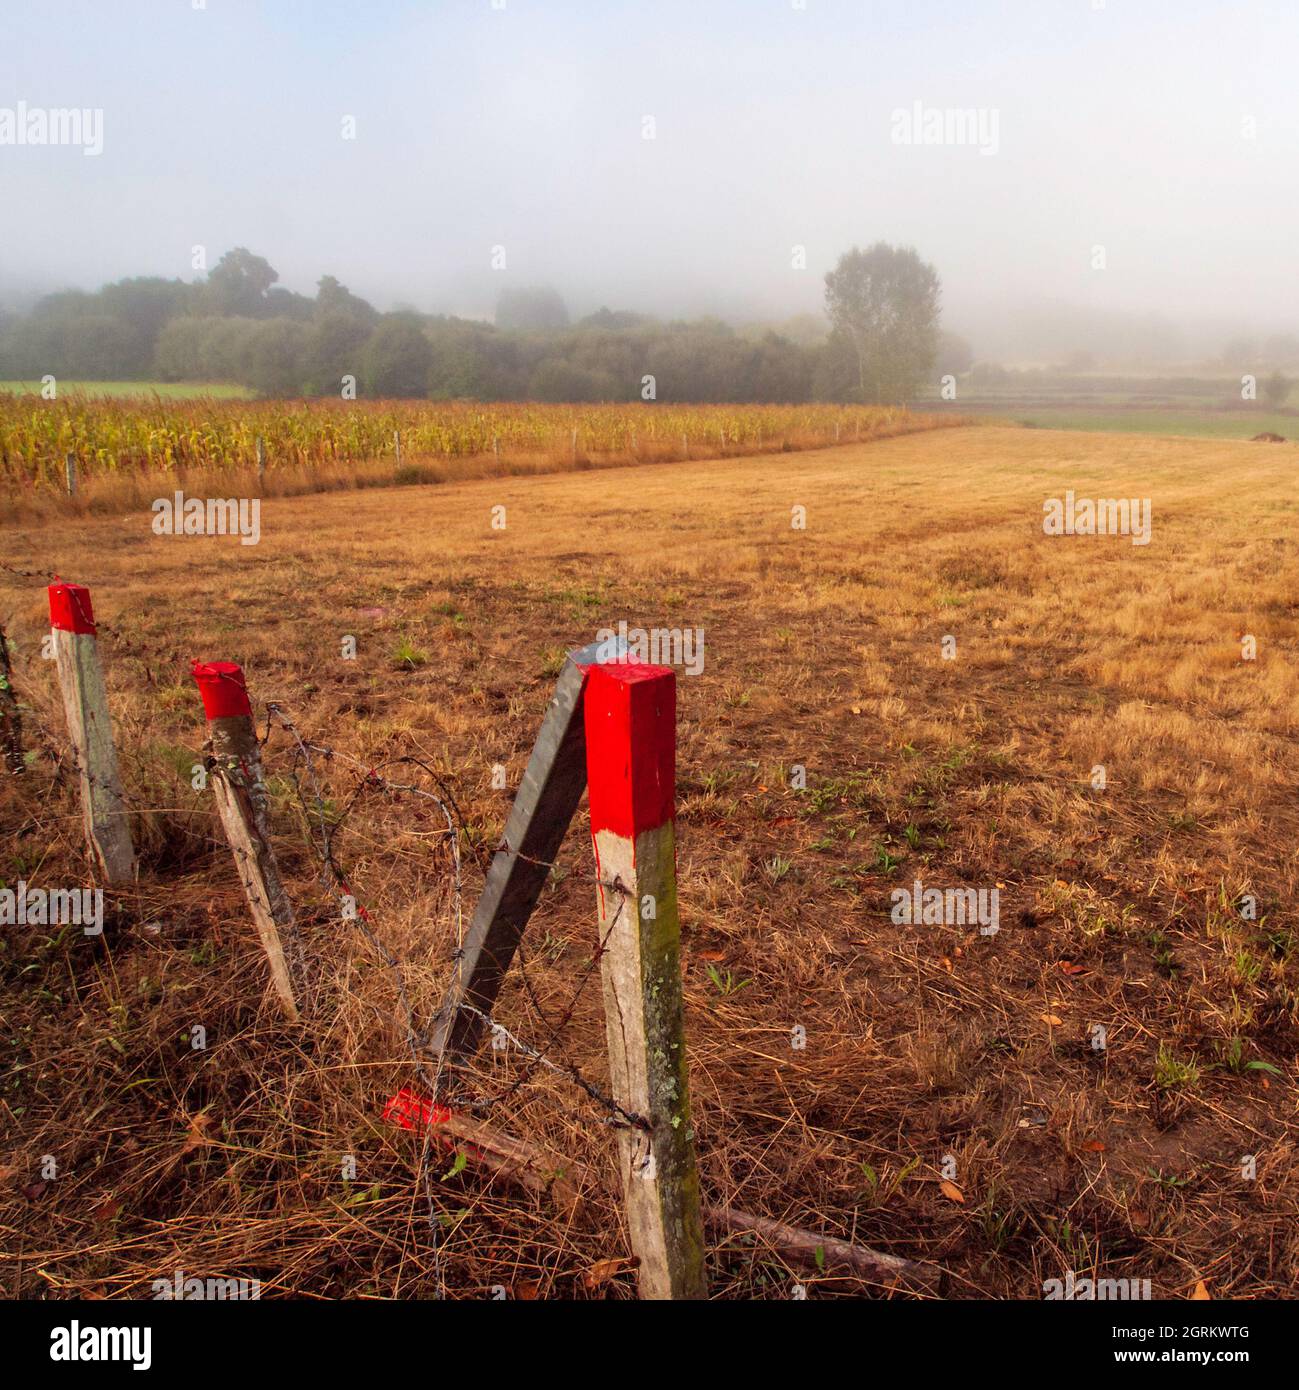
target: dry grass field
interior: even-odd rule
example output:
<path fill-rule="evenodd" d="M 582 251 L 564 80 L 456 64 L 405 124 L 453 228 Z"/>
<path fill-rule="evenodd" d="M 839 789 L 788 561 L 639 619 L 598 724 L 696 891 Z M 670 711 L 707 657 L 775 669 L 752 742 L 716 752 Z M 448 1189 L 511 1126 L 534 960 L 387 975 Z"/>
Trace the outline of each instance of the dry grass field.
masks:
<path fill-rule="evenodd" d="M 1293 446 L 988 428 L 950 429 L 821 451 L 266 500 L 260 541 L 153 535 L 148 512 L 4 529 L 4 560 L 86 583 L 116 636 L 100 636 L 143 865 L 138 889 L 112 894 L 104 937 L 4 929 L 0 1288 L 5 1296 L 149 1296 L 150 1280 L 187 1274 L 260 1278 L 265 1296 L 456 1297 L 634 1297 L 617 1199 L 593 1180 L 581 1210 L 562 1214 L 382 1121 L 384 1099 L 414 1082 L 391 969 L 321 887 L 292 782 L 289 740 L 273 730 L 265 751 L 280 855 L 300 916 L 317 1008 L 302 1031 L 283 1026 L 209 795 L 189 787 L 203 727 L 187 659 L 242 661 L 255 701 L 277 700 L 305 735 L 369 766 L 416 755 L 384 776 L 452 793 L 462 816 L 467 911 L 511 801 L 491 784 L 495 763 L 517 784 L 564 653 L 616 623 L 705 630 L 704 672 L 679 676 L 679 867 L 690 1074 L 706 1198 L 939 1266 L 943 1278 L 919 1296 L 1037 1298 L 1051 1277 L 1149 1278 L 1155 1297 L 1292 1297 L 1299 1272 L 1295 1070 L 1299 1051 L 1299 554 Z M 448 844 L 430 802 L 363 789 L 343 756 L 320 764 L 338 850 L 425 1027 L 449 977 L 454 911 Z M 590 970 L 595 919 L 590 843 L 579 815 L 524 942 L 524 962 L 496 1013 L 523 1040 L 546 1038 Z M 491 1123 L 612 1182 L 612 1135 L 582 1092 L 509 1050 L 483 1061 Z M 84 881 L 74 776 L 44 755 L 0 790 L 0 880 L 62 885 Z M 0 574 L 0 617 L 15 646 L 15 685 L 53 750 L 63 737 L 40 582 Z M 881 1283 L 788 1266 L 759 1243 L 712 1236 L 713 1296 L 884 1296 Z M 890 891 L 915 882 L 999 888 L 1001 931 L 892 922 Z M 1153 539 L 1043 535 L 1042 502 L 1069 489 L 1082 496 L 1151 498 Z M 598 1081 L 605 1063 L 599 989 L 583 989 L 552 1051 Z"/>

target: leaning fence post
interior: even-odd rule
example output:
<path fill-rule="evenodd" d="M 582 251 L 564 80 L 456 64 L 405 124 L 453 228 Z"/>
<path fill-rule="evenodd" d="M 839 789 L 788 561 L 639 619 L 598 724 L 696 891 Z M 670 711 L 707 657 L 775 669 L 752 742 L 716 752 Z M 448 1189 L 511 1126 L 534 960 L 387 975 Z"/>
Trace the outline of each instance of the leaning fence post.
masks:
<path fill-rule="evenodd" d="M 281 937 L 281 930 L 293 940 L 295 918 L 270 845 L 267 821 L 267 792 L 262 772 L 260 752 L 242 668 L 234 662 L 193 662 L 193 675 L 201 695 L 207 720 L 209 756 L 207 762 L 219 812 L 269 965 L 273 984 L 287 1018 L 298 1022 L 299 1012 Z"/>
<path fill-rule="evenodd" d="M 12 774 L 19 775 L 25 771 L 25 761 L 22 746 L 21 714 L 12 682 L 12 669 L 7 636 L 0 625 L 0 740 L 6 765 Z"/>
<path fill-rule="evenodd" d="M 394 431 L 395 464 L 398 469 L 401 467 L 401 440 L 399 431 Z"/>
<path fill-rule="evenodd" d="M 77 461 L 75 453 L 69 452 L 65 454 L 65 475 L 67 492 L 70 497 L 75 497 L 78 483 Z"/>
<path fill-rule="evenodd" d="M 619 1150 L 631 1245 L 638 1258 L 641 1298 L 677 1299 L 706 1297 L 700 1193 L 687 1091 L 674 846 L 675 756 L 675 675 L 671 669 L 623 662 L 590 667 L 584 698 L 590 816 L 598 879 L 599 935 L 611 1085 L 615 1101 L 638 1121 L 619 1131 Z"/>
<path fill-rule="evenodd" d="M 571 654 L 565 662 L 531 754 L 458 957 L 456 976 L 438 1011 L 434 1042 L 437 1053 L 456 1066 L 467 1060 L 478 1047 L 528 921 L 549 876 L 550 869 L 586 787 L 586 754 L 583 697 L 587 670 L 598 662 L 626 654 L 622 638 L 607 647 L 599 641 Z"/>
<path fill-rule="evenodd" d="M 135 858 L 113 740 L 90 593 L 86 587 L 56 580 L 48 589 L 52 640 L 68 729 L 80 775 L 85 833 L 95 859 L 109 884 L 128 881 L 133 877 Z"/>

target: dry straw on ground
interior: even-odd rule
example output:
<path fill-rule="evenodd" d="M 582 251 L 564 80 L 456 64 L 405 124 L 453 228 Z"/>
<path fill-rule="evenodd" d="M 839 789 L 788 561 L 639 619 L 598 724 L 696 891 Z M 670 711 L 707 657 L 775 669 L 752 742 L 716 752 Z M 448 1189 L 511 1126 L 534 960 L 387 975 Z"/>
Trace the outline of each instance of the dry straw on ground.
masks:
<path fill-rule="evenodd" d="M 1156 1296 L 1289 1296 L 1299 1272 L 1295 1214 L 1297 630 L 1294 453 L 1288 447 L 986 429 L 951 430 L 820 452 L 266 501 L 260 543 L 152 536 L 147 512 L 6 531 L 6 558 L 91 584 L 101 615 L 153 654 L 147 665 L 103 640 L 127 790 L 140 807 L 141 886 L 111 897 L 110 926 L 95 944 L 39 929 L 5 933 L 1 1285 L 6 1295 L 147 1295 L 152 1278 L 256 1276 L 266 1296 L 463 1297 L 631 1297 L 617 1205 L 598 1184 L 569 1216 L 435 1152 L 418 1190 L 419 1138 L 382 1123 L 383 1100 L 412 1079 L 388 969 L 320 888 L 288 781 L 288 743 L 271 737 L 275 833 L 316 975 L 317 1014 L 301 1034 L 282 1027 L 209 801 L 188 786 L 203 723 L 183 658 L 241 660 L 256 698 L 280 700 L 306 734 L 366 762 L 417 752 L 453 787 L 469 828 L 464 847 L 470 900 L 509 805 L 490 769 L 520 774 L 563 653 L 609 623 L 705 628 L 705 673 L 680 679 L 679 837 L 688 1039 L 705 1196 L 943 1267 L 945 1295 L 1035 1298 L 1063 1273 L 1150 1279 Z M 451 927 L 445 836 L 426 802 L 372 795 L 350 815 L 338 846 L 386 944 L 403 957 L 415 1015 L 427 1021 L 447 978 Z M 587 843 L 576 825 L 525 940 L 526 965 L 497 1012 L 523 1038 L 543 1036 L 589 962 L 595 918 Z M 0 791 L 0 876 L 54 885 L 82 879 L 74 788 L 44 759 Z M 492 1120 L 595 1173 L 610 1173 L 611 1137 L 584 1096 L 542 1070 Z M 789 1269 L 759 1244 L 731 1238 L 710 1256 L 717 1297 L 786 1296 L 796 1276 L 817 1296 L 883 1294 L 880 1284 Z M 890 889 L 914 881 L 1001 887 L 1001 933 L 891 923 Z M 1042 499 L 1064 492 L 1154 499 L 1154 541 L 1042 535 Z M 59 735 L 52 671 L 39 657 L 44 592 L 6 579 L 1 610 L 31 723 Z M 598 1080 L 604 1051 L 598 991 L 584 991 L 558 1050 Z M 507 1085 L 521 1060 L 499 1053 L 482 1065 Z M 352 784 L 338 763 L 325 773 L 338 803 Z"/>

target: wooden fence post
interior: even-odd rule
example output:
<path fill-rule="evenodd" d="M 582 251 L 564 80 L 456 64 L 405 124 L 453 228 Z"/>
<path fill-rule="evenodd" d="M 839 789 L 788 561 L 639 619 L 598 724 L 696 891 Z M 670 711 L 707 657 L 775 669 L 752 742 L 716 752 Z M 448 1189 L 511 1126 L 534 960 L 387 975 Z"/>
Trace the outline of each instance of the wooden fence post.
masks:
<path fill-rule="evenodd" d="M 70 497 L 76 497 L 78 481 L 77 461 L 75 453 L 69 452 L 65 456 L 65 476 L 67 492 Z"/>
<path fill-rule="evenodd" d="M 52 637 L 62 698 L 81 783 L 84 829 L 94 857 L 108 883 L 129 882 L 134 874 L 135 858 L 113 740 L 105 687 L 99 656 L 90 591 L 86 587 L 56 580 L 48 589 Z"/>
<path fill-rule="evenodd" d="M 269 842 L 267 819 L 267 795 L 254 723 L 243 671 L 236 662 L 193 663 L 193 675 L 203 700 L 208 732 L 208 765 L 218 809 L 269 965 L 272 982 L 287 1018 L 297 1023 L 299 1011 L 281 937 L 281 930 L 293 939 L 296 921 Z"/>
<path fill-rule="evenodd" d="M 395 430 L 394 435 L 395 459 L 395 465 L 399 470 L 401 466 L 401 445 L 400 432 Z"/>
<path fill-rule="evenodd" d="M 257 472 L 259 488 L 264 486 L 265 470 L 265 455 L 263 438 L 260 435 L 256 437 L 256 456 Z"/>
<path fill-rule="evenodd" d="M 469 1058 L 479 1045 L 500 989 L 586 785 L 585 731 L 582 701 L 588 667 L 626 652 L 620 638 L 604 654 L 600 642 L 569 654 L 559 678 L 478 901 L 460 955 L 456 977 L 439 1007 L 434 1034 L 436 1050 L 454 1064 Z"/>
<path fill-rule="evenodd" d="M 599 934 L 612 1093 L 620 1107 L 648 1122 L 619 1130 L 621 1169 L 632 1250 L 638 1257 L 641 1298 L 681 1299 L 706 1297 L 700 1192 L 687 1090 L 674 847 L 675 757 L 675 674 L 669 668 L 615 662 L 590 668 L 584 698 L 590 815 L 598 879 Z"/>
<path fill-rule="evenodd" d="M 13 776 L 22 774 L 26 767 L 22 746 L 21 715 L 12 682 L 12 669 L 7 636 L 0 625 L 0 741 L 3 745 L 3 754 L 6 765 Z"/>

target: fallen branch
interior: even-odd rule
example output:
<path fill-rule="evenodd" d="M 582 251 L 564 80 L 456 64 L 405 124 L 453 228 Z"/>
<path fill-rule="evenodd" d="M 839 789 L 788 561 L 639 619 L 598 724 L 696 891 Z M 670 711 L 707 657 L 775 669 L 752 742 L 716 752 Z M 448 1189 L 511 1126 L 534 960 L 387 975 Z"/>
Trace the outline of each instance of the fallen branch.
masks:
<path fill-rule="evenodd" d="M 504 1180 L 516 1184 L 571 1213 L 581 1208 L 581 1192 L 603 1186 L 590 1170 L 575 1162 L 558 1166 L 533 1145 L 418 1098 L 414 1093 L 404 1089 L 386 1105 L 384 1117 L 410 1130 L 430 1125 L 450 1147 L 459 1147 Z M 828 1274 L 841 1269 L 872 1280 L 893 1282 L 901 1278 L 926 1284 L 937 1280 L 941 1272 L 937 1267 L 798 1228 L 729 1206 L 703 1205 L 704 1226 L 729 1234 L 753 1234 L 789 1261 Z"/>
<path fill-rule="evenodd" d="M 902 1277 L 923 1281 L 935 1280 L 940 1272 L 936 1267 L 850 1243 L 836 1238 L 824 1236 L 734 1208 L 705 1205 L 704 1210 L 705 1225 L 734 1234 L 748 1232 L 756 1235 L 789 1260 L 829 1274 L 836 1268 L 844 1268 L 864 1277 L 890 1280 Z"/>
<path fill-rule="evenodd" d="M 479 1121 L 453 1112 L 445 1106 L 431 1102 L 409 1088 L 402 1088 L 385 1105 L 383 1118 L 410 1131 L 429 1129 L 445 1148 L 461 1150 L 502 1178 L 552 1202 L 570 1215 L 580 1208 L 582 1191 L 591 1177 L 577 1165 L 558 1166 L 548 1161 L 538 1148 L 493 1129 Z"/>
<path fill-rule="evenodd" d="M 590 1175 L 575 1165 L 558 1165 L 548 1162 L 540 1151 L 525 1142 L 491 1129 L 479 1121 L 452 1114 L 444 1120 L 434 1120 L 433 1127 L 458 1141 L 457 1147 L 472 1152 L 472 1156 L 506 1180 L 512 1181 L 539 1196 L 548 1198 L 568 1214 L 581 1207 L 581 1191 Z"/>

